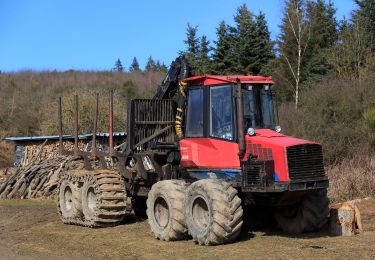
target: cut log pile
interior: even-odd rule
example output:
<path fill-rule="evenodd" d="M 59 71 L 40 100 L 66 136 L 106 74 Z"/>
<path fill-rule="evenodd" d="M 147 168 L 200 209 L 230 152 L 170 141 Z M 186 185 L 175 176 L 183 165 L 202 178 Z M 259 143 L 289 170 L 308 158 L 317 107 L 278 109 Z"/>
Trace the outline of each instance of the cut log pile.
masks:
<path fill-rule="evenodd" d="M 14 169 L 12 168 L 7 168 L 3 169 L 0 169 L 0 184 L 4 182 L 5 182 L 5 181 L 9 176 L 14 174 Z"/>
<path fill-rule="evenodd" d="M 55 195 L 59 180 L 59 177 L 64 171 L 84 168 L 83 160 L 79 157 L 71 156 L 63 156 L 59 155 L 59 145 L 57 142 L 47 143 L 47 141 L 39 145 L 34 144 L 25 146 L 25 149 L 17 168 L 11 168 L 0 170 L 0 199 L 6 199 L 19 198 L 23 199 L 40 198 L 50 198 Z M 64 142 L 64 149 L 72 151 L 74 148 L 74 143 L 70 142 Z M 79 141 L 79 150 L 88 151 L 88 144 Z M 105 157 L 107 167 L 114 167 L 114 161 L 109 157 Z M 95 160 L 90 159 L 92 168 L 97 168 L 99 162 Z"/>
<path fill-rule="evenodd" d="M 30 164 L 35 164 L 36 161 L 48 160 L 55 157 L 59 155 L 59 143 L 57 142 L 49 142 L 45 141 L 42 145 L 34 144 L 25 146 L 25 150 L 23 154 L 23 156 L 18 166 L 23 167 L 25 167 Z M 65 150 L 72 151 L 74 150 L 74 143 L 70 142 L 64 142 L 63 145 L 65 149 Z M 85 150 L 86 146 L 84 142 L 79 142 L 78 145 L 81 150 Z"/>
<path fill-rule="evenodd" d="M 17 168 L 13 174 L 7 176 L 5 181 L 0 183 L 0 199 L 6 199 L 19 198 L 23 199 L 38 198 L 49 198 L 54 196 L 55 194 L 59 179 L 59 175 L 66 170 L 83 168 L 83 161 L 78 157 L 68 156 L 70 157 L 61 156 L 57 156 L 46 160 L 40 160 L 29 162 L 26 166 Z"/>

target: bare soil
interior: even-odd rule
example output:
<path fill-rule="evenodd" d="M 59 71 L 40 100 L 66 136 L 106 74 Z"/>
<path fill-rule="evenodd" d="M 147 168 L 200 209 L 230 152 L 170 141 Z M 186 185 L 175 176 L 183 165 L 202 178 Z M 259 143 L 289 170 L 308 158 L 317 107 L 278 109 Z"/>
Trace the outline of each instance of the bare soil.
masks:
<path fill-rule="evenodd" d="M 272 259 L 310 259 L 314 258 L 331 259 L 375 259 L 375 200 L 364 201 L 360 206 L 364 223 L 365 233 L 354 237 L 330 237 L 324 232 L 298 236 L 289 236 L 274 230 L 264 230 L 253 232 L 243 232 L 236 243 L 211 247 L 195 245 L 191 240 L 175 242 L 166 242 L 155 240 L 148 228 L 147 221 L 137 221 L 130 219 L 122 225 L 116 227 L 100 229 L 92 229 L 62 224 L 56 212 L 55 202 L 51 201 L 23 200 L 0 200 L 0 259 L 106 259 L 230 259 L 259 259 L 263 258 Z"/>

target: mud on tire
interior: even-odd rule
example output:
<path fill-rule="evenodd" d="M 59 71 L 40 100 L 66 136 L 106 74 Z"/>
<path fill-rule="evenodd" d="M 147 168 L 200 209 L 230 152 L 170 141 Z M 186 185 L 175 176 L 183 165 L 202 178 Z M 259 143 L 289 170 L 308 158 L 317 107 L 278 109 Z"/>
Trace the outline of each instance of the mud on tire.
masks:
<path fill-rule="evenodd" d="M 193 238 L 193 240 L 201 245 L 217 245 L 235 241 L 240 233 L 243 222 L 242 218 L 243 214 L 243 210 L 241 204 L 241 200 L 237 195 L 237 190 L 232 187 L 229 183 L 220 180 L 207 179 L 197 181 L 191 184 L 187 191 L 186 198 L 186 220 L 189 232 L 189 233 Z"/>
<path fill-rule="evenodd" d="M 159 181 L 153 185 L 149 193 L 147 201 L 147 214 L 150 227 L 156 238 L 165 241 L 173 241 L 182 240 L 187 238 L 187 231 L 185 219 L 185 206 L 184 201 L 186 189 L 186 185 L 184 181 L 176 180 L 167 180 L 163 181 Z"/>
<path fill-rule="evenodd" d="M 58 197 L 58 212 L 61 219 L 64 223 L 69 224 L 73 221 L 77 219 L 82 219 L 81 195 L 81 193 L 77 183 L 75 183 L 67 176 L 62 179 L 59 186 Z"/>
<path fill-rule="evenodd" d="M 319 231 L 327 222 L 329 214 L 329 200 L 327 196 L 327 189 L 323 189 L 311 193 L 306 195 L 302 201 L 298 204 L 285 207 L 278 209 L 275 213 L 275 218 L 277 222 L 279 228 L 288 233 L 293 234 L 299 234 L 305 232 L 310 232 Z"/>
<path fill-rule="evenodd" d="M 124 184 L 120 176 L 117 172 L 106 170 L 95 170 L 91 172 L 88 172 L 83 179 L 82 194 L 82 210 L 84 217 L 83 225 L 91 227 L 100 227 L 113 226 L 119 224 L 123 219 L 127 213 L 127 199 Z"/>

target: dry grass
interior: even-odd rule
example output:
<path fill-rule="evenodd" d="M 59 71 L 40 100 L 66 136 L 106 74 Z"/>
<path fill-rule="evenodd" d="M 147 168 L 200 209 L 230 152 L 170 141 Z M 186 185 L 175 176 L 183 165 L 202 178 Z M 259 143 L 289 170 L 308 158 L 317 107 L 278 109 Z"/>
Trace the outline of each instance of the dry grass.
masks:
<path fill-rule="evenodd" d="M 340 202 L 353 199 L 362 198 L 375 195 L 375 157 L 363 156 L 358 156 L 351 159 L 343 160 L 340 164 L 332 166 L 328 166 L 327 169 L 330 181 L 329 196 L 332 202 Z"/>

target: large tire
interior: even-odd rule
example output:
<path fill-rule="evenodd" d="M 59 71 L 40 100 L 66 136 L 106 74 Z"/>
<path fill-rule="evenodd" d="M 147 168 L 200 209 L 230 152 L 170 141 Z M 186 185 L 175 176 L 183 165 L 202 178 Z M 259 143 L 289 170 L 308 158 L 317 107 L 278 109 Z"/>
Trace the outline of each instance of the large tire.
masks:
<path fill-rule="evenodd" d="M 58 196 L 58 212 L 61 219 L 63 223 L 70 224 L 78 219 L 82 219 L 81 195 L 81 193 L 77 183 L 73 183 L 69 178 L 64 178 L 60 183 L 59 187 Z"/>
<path fill-rule="evenodd" d="M 156 238 L 165 241 L 174 241 L 186 239 L 188 234 L 185 219 L 185 206 L 184 201 L 187 184 L 183 181 L 177 180 L 166 180 L 164 181 L 159 181 L 153 185 L 148 195 L 147 204 L 147 214 L 150 227 Z"/>
<path fill-rule="evenodd" d="M 119 224 L 124 218 L 127 213 L 127 200 L 124 183 L 120 176 L 117 172 L 106 170 L 95 170 L 87 173 L 85 177 L 82 188 L 82 209 L 84 217 L 84 225 L 91 227 L 100 227 L 113 226 Z"/>
<path fill-rule="evenodd" d="M 243 214 L 243 210 L 241 204 L 241 200 L 237 195 L 237 190 L 233 188 L 230 184 L 224 181 L 211 179 L 195 181 L 187 190 L 186 203 L 186 222 L 188 227 L 189 233 L 193 238 L 193 240 L 201 245 L 218 245 L 235 241 L 240 233 L 243 222 L 242 218 Z"/>
<path fill-rule="evenodd" d="M 305 232 L 312 232 L 319 231 L 327 222 L 329 215 L 329 200 L 327 196 L 327 189 L 323 189 L 308 194 L 304 197 L 302 201 L 294 205 L 283 207 L 279 209 L 275 212 L 275 218 L 277 222 L 279 228 L 288 233 L 293 234 L 299 234 Z"/>

